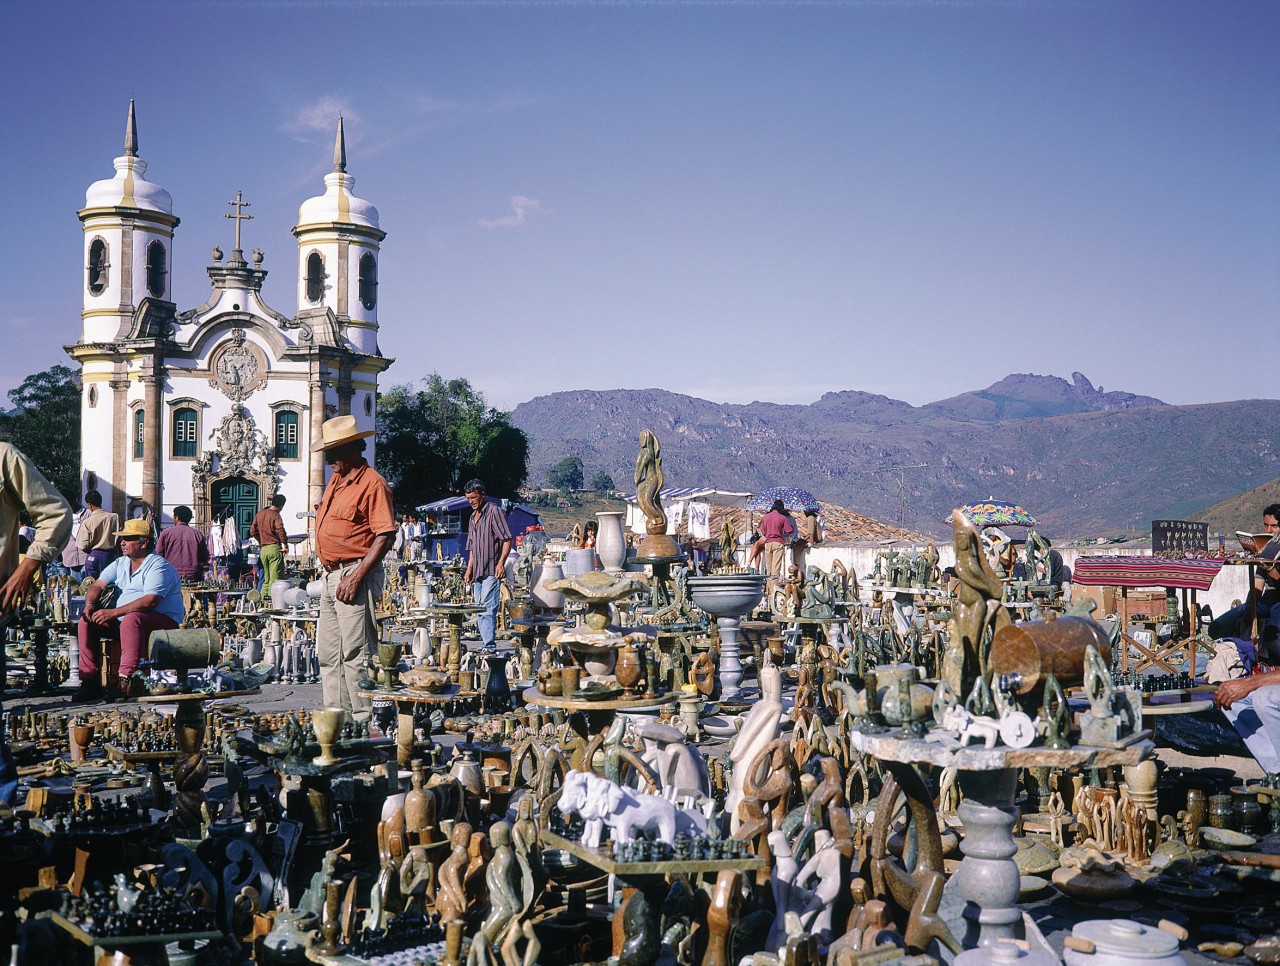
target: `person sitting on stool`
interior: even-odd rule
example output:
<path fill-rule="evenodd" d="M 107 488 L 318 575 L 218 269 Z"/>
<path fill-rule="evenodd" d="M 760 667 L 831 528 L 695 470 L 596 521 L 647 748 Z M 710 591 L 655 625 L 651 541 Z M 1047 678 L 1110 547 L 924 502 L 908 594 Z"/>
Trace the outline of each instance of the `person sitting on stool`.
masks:
<path fill-rule="evenodd" d="M 132 519 L 125 523 L 118 535 L 122 556 L 112 561 L 86 592 L 83 613 L 78 625 L 79 658 L 82 683 L 73 696 L 74 701 L 92 701 L 127 696 L 127 682 L 145 652 L 150 633 L 155 630 L 178 628 L 184 616 L 180 576 L 171 563 L 152 551 L 151 527 L 144 519 Z M 103 641 L 118 642 L 120 657 L 118 671 L 105 689 L 101 679 L 98 644 Z M 98 600 L 110 585 L 119 589 L 115 607 L 97 608 Z"/>
<path fill-rule="evenodd" d="M 1263 657 L 1263 651 L 1272 649 L 1280 636 L 1280 564 L 1268 565 L 1259 563 L 1250 596 L 1253 601 L 1260 638 L 1259 658 Z M 1240 625 L 1250 617 L 1250 600 L 1230 609 L 1211 622 L 1208 629 L 1209 636 L 1215 640 L 1227 637 L 1249 638 L 1253 628 L 1242 629 Z M 1263 548 L 1254 554 L 1257 558 L 1275 561 L 1280 553 L 1280 502 L 1266 507 L 1262 515 L 1263 529 L 1272 536 Z M 1274 656 L 1268 654 L 1269 660 L 1275 660 Z"/>

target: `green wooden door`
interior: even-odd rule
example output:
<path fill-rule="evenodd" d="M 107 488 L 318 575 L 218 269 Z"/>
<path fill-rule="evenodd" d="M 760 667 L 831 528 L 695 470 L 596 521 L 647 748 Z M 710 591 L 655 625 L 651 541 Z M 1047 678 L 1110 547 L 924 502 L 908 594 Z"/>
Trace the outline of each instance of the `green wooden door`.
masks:
<path fill-rule="evenodd" d="M 214 521 L 222 521 L 229 511 L 233 514 L 237 524 L 241 541 L 248 541 L 251 523 L 259 508 L 259 486 L 239 476 L 215 482 L 212 487 L 211 499 L 212 517 Z"/>

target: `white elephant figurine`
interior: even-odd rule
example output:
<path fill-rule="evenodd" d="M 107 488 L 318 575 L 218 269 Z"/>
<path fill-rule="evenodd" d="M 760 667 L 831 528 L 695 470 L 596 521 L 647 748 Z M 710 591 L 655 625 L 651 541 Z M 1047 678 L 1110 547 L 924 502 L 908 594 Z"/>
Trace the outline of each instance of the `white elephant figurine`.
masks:
<path fill-rule="evenodd" d="M 574 771 L 566 776 L 556 808 L 566 815 L 577 813 L 585 821 L 581 844 L 593 848 L 599 847 L 604 826 L 608 826 L 613 841 L 619 843 L 634 840 L 638 833 L 653 831 L 669 844 L 678 832 L 705 834 L 707 821 L 702 814 L 686 812 L 661 796 L 640 793 L 588 772 Z"/>
<path fill-rule="evenodd" d="M 584 827 L 581 842 L 588 847 L 597 848 L 602 839 L 607 809 L 607 789 L 601 789 L 594 783 L 604 781 L 593 774 L 581 771 L 570 771 L 565 777 L 556 806 L 564 815 L 578 814 L 584 819 Z"/>

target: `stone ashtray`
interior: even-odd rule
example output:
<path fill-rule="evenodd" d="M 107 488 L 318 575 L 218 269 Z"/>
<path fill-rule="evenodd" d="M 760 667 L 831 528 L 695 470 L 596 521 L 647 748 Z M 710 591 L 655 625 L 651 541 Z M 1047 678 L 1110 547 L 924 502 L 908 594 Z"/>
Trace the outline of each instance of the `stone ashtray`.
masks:
<path fill-rule="evenodd" d="M 1203 846 L 1222 851 L 1253 849 L 1257 844 L 1257 839 L 1247 834 L 1228 829 L 1221 829 L 1210 826 L 1205 826 L 1200 829 L 1200 839 Z"/>

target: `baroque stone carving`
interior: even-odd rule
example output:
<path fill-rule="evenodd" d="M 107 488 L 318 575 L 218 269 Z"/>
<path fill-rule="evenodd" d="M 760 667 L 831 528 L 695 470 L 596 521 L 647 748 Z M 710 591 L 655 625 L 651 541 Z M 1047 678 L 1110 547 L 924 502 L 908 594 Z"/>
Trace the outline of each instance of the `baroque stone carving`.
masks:
<path fill-rule="evenodd" d="M 220 347 L 211 358 L 210 367 L 214 377 L 209 380 L 210 386 L 216 388 L 234 402 L 239 403 L 267 382 L 267 360 L 259 348 L 246 340 L 244 329 L 233 328 L 230 340 Z"/>
<path fill-rule="evenodd" d="M 198 462 L 198 469 L 202 469 L 209 477 L 234 475 L 255 476 L 269 475 L 274 478 L 279 474 L 279 464 L 263 433 L 256 425 L 251 413 L 237 403 L 209 436 L 214 444 Z M 215 457 L 217 461 L 216 473 L 213 466 Z"/>

